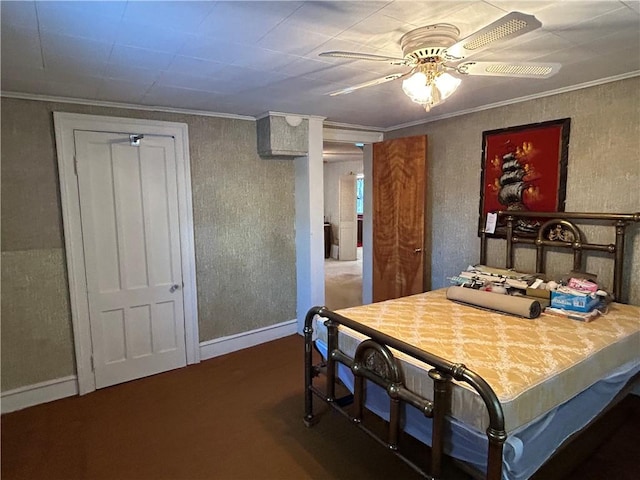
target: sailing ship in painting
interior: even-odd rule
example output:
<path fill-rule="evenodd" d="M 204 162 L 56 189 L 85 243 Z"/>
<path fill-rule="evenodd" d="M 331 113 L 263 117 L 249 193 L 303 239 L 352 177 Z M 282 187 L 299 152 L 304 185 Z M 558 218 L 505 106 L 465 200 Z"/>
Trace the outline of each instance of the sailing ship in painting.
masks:
<path fill-rule="evenodd" d="M 536 190 L 533 184 L 527 180 L 528 171 L 526 165 L 521 164 L 519 157 L 522 157 L 519 146 L 515 151 L 510 151 L 503 156 L 501 168 L 502 172 L 498 180 L 498 201 L 505 206 L 507 210 L 516 211 L 528 210 L 523 197 L 526 192 L 535 192 Z M 515 229 L 523 233 L 536 233 L 540 225 L 540 221 L 532 220 L 518 219 L 516 224 Z"/>

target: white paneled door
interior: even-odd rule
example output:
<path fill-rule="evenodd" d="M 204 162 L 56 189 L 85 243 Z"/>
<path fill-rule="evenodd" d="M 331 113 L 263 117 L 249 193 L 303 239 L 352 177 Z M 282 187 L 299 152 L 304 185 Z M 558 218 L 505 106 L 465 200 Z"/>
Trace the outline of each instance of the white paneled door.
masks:
<path fill-rule="evenodd" d="M 82 131 L 75 130 L 76 156 L 92 347 L 96 389 L 187 365 L 186 358 L 180 239 L 174 138 L 167 136 L 144 136 L 136 147 L 128 134 Z"/>
<path fill-rule="evenodd" d="M 356 199 L 356 176 L 352 174 L 340 176 L 339 184 L 339 260 L 357 260 L 357 222 Z"/>

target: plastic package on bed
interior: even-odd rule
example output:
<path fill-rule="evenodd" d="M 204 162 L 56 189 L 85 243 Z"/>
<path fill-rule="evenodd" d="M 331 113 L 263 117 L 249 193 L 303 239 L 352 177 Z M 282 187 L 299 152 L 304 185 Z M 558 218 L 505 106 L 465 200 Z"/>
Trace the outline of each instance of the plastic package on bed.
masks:
<path fill-rule="evenodd" d="M 567 402 L 509 433 L 504 447 L 503 460 L 503 480 L 524 480 L 530 477 L 554 452 L 556 448 L 575 432 L 583 428 L 600 413 L 605 406 L 610 403 L 632 377 L 640 371 L 640 359 L 636 359 L 616 369 L 599 381 Z M 454 418 L 450 418 L 452 427 L 445 445 L 445 453 L 470 464 L 482 471 L 486 470 L 487 442 L 486 433 L 470 427 Z M 425 417 L 414 407 L 405 405 L 405 432 L 430 446 L 431 436 L 431 419 Z M 386 391 L 374 383 L 367 381 L 366 407 L 377 415 L 388 421 L 389 415 L 389 399 Z M 339 363 L 338 375 L 349 390 L 353 392 L 354 378 L 349 368 Z M 327 345 L 319 339 L 315 344 L 326 359 Z"/>

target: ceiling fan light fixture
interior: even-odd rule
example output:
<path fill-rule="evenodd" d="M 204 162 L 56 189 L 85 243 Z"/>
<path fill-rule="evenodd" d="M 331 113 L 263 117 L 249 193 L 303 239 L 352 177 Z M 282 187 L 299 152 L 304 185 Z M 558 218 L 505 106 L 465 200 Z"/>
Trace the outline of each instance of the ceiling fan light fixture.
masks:
<path fill-rule="evenodd" d="M 446 72 L 451 71 L 460 76 L 489 76 L 546 79 L 557 73 L 562 65 L 557 63 L 469 61 L 459 64 L 464 59 L 495 44 L 499 44 L 540 28 L 542 24 L 535 16 L 513 11 L 459 41 L 460 31 L 456 26 L 449 24 L 435 24 L 416 28 L 404 34 L 400 39 L 403 59 L 364 53 L 338 51 L 324 52 L 319 55 L 364 60 L 383 61 L 393 64 L 408 66 L 410 71 L 395 73 L 329 93 L 332 96 L 346 94 L 362 88 L 381 84 L 398 79 L 403 79 L 402 86 L 403 91 L 414 103 L 418 103 L 428 111 L 451 96 L 460 85 L 461 79 Z"/>
<path fill-rule="evenodd" d="M 410 76 L 409 78 L 403 81 L 402 87 L 405 94 L 414 102 L 424 106 L 427 105 L 433 105 L 438 102 L 438 99 L 433 97 L 439 93 L 435 92 L 433 81 L 430 81 L 425 73 L 419 71 Z"/>
<path fill-rule="evenodd" d="M 402 82 L 402 87 L 404 92 L 412 101 L 421 105 L 428 111 L 434 106 L 442 102 L 452 94 L 453 94 L 460 84 L 461 80 L 447 73 L 443 72 L 432 73 L 419 70 Z"/>
<path fill-rule="evenodd" d="M 461 79 L 457 78 L 453 76 L 448 73 L 442 73 L 435 78 L 435 84 L 440 93 L 443 100 L 447 98 L 454 93 L 461 83 Z"/>

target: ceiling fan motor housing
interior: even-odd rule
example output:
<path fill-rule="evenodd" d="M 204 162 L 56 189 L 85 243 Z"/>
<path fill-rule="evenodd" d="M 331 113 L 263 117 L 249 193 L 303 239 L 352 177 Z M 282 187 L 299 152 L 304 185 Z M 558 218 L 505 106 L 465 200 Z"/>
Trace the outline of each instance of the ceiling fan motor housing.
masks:
<path fill-rule="evenodd" d="M 444 61 L 447 48 L 457 42 L 460 34 L 459 29 L 453 25 L 444 23 L 425 26 L 412 30 L 401 37 L 400 43 L 403 53 L 405 59 L 415 63 L 422 63 L 426 61 Z"/>

